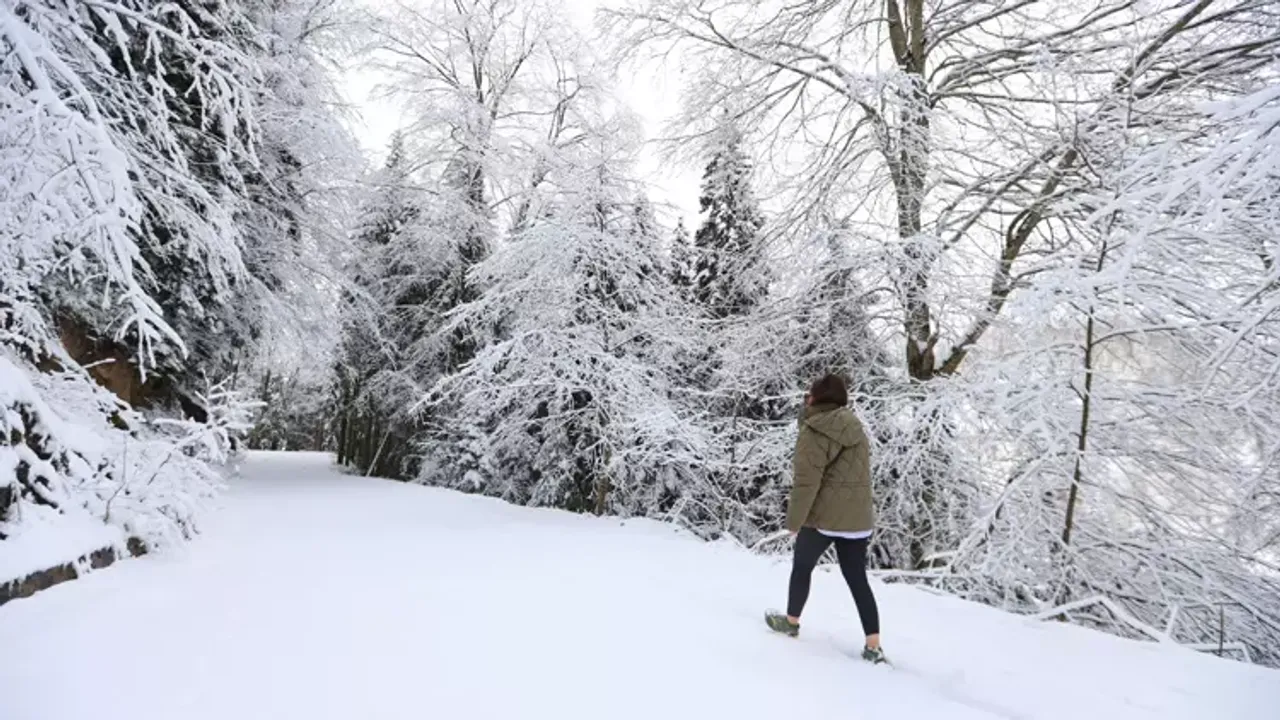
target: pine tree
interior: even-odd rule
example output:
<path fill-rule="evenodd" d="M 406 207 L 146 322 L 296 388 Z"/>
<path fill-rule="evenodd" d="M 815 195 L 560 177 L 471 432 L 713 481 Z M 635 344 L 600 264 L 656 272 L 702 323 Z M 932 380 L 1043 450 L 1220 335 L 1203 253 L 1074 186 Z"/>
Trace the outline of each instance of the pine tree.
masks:
<path fill-rule="evenodd" d="M 769 291 L 770 270 L 762 240 L 763 217 L 751 187 L 752 165 L 744 150 L 742 133 L 732 124 L 726 124 L 720 129 L 711 157 L 703 173 L 699 206 L 705 217 L 690 246 L 677 236 L 672 249 L 674 283 L 685 288 L 688 305 L 698 318 L 711 321 L 704 325 L 703 346 L 682 359 L 681 376 L 690 388 L 683 401 L 686 413 L 703 419 L 713 445 L 698 482 L 684 492 L 701 510 L 687 515 L 685 520 L 712 536 L 726 533 L 745 539 L 767 525 L 780 488 L 787 478 L 785 471 L 762 443 L 772 428 L 782 425 L 790 415 L 790 381 L 751 382 L 744 373 L 733 343 L 753 322 L 752 318 Z"/>
<path fill-rule="evenodd" d="M 335 371 L 338 407 L 338 460 L 363 472 L 385 476 L 404 476 L 400 465 L 412 434 L 401 414 L 409 348 L 419 337 L 413 326 L 416 304 L 427 300 L 423 279 L 403 247 L 413 247 L 419 235 L 415 232 L 424 209 L 411 197 L 414 192 L 402 132 L 394 133 L 384 166 L 371 180 L 373 191 L 354 234 L 354 257 L 349 272 L 351 288 L 344 293 L 342 339 Z"/>
<path fill-rule="evenodd" d="M 736 126 L 727 123 L 720 128 L 715 151 L 704 171 L 699 205 L 706 218 L 694 237 L 692 297 L 705 316 L 718 321 L 741 321 L 755 310 L 768 293 L 771 274 L 762 241 L 763 216 L 751 188 L 751 163 L 743 148 L 743 136 Z M 741 388 L 730 378 L 712 379 L 723 366 L 723 338 L 713 337 L 731 329 L 720 322 L 711 328 L 712 337 L 698 367 L 692 368 L 690 378 L 702 378 L 701 386 L 720 397 L 718 413 L 727 419 L 731 434 L 738 432 L 739 418 L 760 421 L 777 421 L 785 411 L 778 404 L 766 398 L 779 388 Z M 734 444 L 737 440 L 729 437 L 725 443 Z"/>
<path fill-rule="evenodd" d="M 695 236 L 694 296 L 713 318 L 746 315 L 768 291 L 769 275 L 761 238 L 763 218 L 751 188 L 751 163 L 742 148 L 742 136 L 735 126 L 727 125 L 720 132 L 719 142 L 703 174 L 700 207 L 706 217 Z"/>
<path fill-rule="evenodd" d="M 590 512 L 645 510 L 652 490 L 688 464 L 674 459 L 689 442 L 669 404 L 669 365 L 662 364 L 678 327 L 668 318 L 672 293 L 658 255 L 656 227 L 646 201 L 635 197 L 605 155 L 564 161 L 554 181 L 560 189 L 524 230 L 519 241 L 505 244 L 476 268 L 487 289 L 475 300 L 461 307 L 451 325 L 486 332 L 502 317 L 502 336 L 489 335 L 472 362 L 439 382 L 434 393 L 440 411 L 424 481 L 500 496 L 514 502 Z"/>
<path fill-rule="evenodd" d="M 472 358 L 477 348 L 470 334 L 457 329 L 442 330 L 445 316 L 454 309 L 477 298 L 481 291 L 472 278 L 472 269 L 488 257 L 492 247 L 494 231 L 487 202 L 484 167 L 472 159 L 469 151 L 459 150 L 445 169 L 437 194 L 424 223 L 425 236 L 421 240 L 435 265 L 431 286 L 419 307 L 419 323 L 425 328 L 414 352 L 418 365 L 415 372 L 424 387 L 430 387 L 439 377 L 454 371 Z"/>
<path fill-rule="evenodd" d="M 253 28 L 227 3 L 162 3 L 122 0 L 111 3 L 21 2 L 0 6 L 0 39 L 11 50 L 0 63 L 0 91 L 11 116 L 0 133 L 0 144 L 9 149 L 0 195 L 0 288 L 0 353 L 0 402 L 18 422 L 3 431 L 7 444 L 24 444 L 43 460 L 39 473 L 18 466 L 16 486 L 4 478 L 1 499 L 6 521 L 37 517 L 25 513 L 90 514 L 156 545 L 190 535 L 195 510 L 212 489 L 213 473 L 204 462 L 222 458 L 248 409 L 215 379 L 177 386 L 180 374 L 194 379 L 202 330 L 214 336 L 227 330 L 226 317 L 210 322 L 200 304 L 234 302 L 233 285 L 247 276 L 236 218 L 243 199 L 241 169 L 254 165 L 259 121 L 253 102 L 260 72 L 259 56 L 240 51 L 254 36 Z M 175 400 L 204 423 L 169 419 L 161 430 L 122 401 Z M 44 372 L 56 372 L 69 392 L 52 391 Z M 63 437 L 66 418 L 74 418 L 75 437 Z M 94 379 L 108 386 L 117 398 L 93 384 Z M 150 472 L 146 485 L 130 481 Z M 252 319 L 236 316 L 239 330 Z"/>
<path fill-rule="evenodd" d="M 252 108 L 258 69 L 255 56 L 239 50 L 256 35 L 247 18 L 229 5 L 186 2 L 159 13 L 144 7 L 107 10 L 85 5 L 70 13 L 84 40 L 99 48 L 98 66 L 86 70 L 84 83 L 105 117 L 121 118 L 112 124 L 112 137 L 131 164 L 131 192 L 138 201 L 137 221 L 127 229 L 139 251 L 135 261 L 146 267 L 146 290 L 163 310 L 165 323 L 185 342 L 154 345 L 136 331 L 116 332 L 114 310 L 87 301 L 75 278 L 57 274 L 45 280 L 42 292 L 64 337 L 72 337 L 71 355 L 80 362 L 113 361 L 111 374 L 100 373 L 97 378 L 134 406 L 190 399 L 199 385 L 193 378 L 212 356 L 246 344 L 237 334 L 220 343 L 217 338 L 251 326 L 240 308 L 221 317 L 215 308 L 234 299 L 248 280 L 236 214 L 244 194 L 242 170 L 254 162 L 257 121 Z M 187 411 L 199 415 L 200 409 L 188 403 Z"/>
<path fill-rule="evenodd" d="M 694 290 L 696 279 L 696 255 L 691 239 L 682 217 L 678 222 L 670 241 L 669 252 L 672 284 L 679 291 L 682 298 L 691 303 L 694 301 Z"/>
<path fill-rule="evenodd" d="M 304 38 L 306 27 L 294 28 L 295 37 L 278 36 L 275 23 L 300 11 L 290 3 L 269 2 L 229 3 L 182 0 L 168 4 L 128 3 L 113 9 L 87 4 L 76 11 L 85 38 L 100 47 L 99 66 L 84 77 L 106 116 L 124 119 L 112 124 L 116 140 L 131 160 L 132 188 L 139 202 L 138 221 L 128 229 L 138 249 L 136 261 L 146 267 L 146 290 L 163 311 L 164 320 L 184 342 L 152 345 L 136 332 L 117 333 L 113 309 L 82 301 L 86 294 L 68 277 L 51 277 L 42 288 L 63 335 L 73 337 L 73 355 L 81 362 L 115 361 L 97 378 L 137 407 L 181 405 L 186 413 L 201 419 L 206 414 L 194 397 L 207 379 L 227 378 L 252 361 L 269 331 L 286 321 L 282 296 L 307 255 L 305 227 L 324 212 L 308 207 L 307 197 L 318 195 L 316 175 L 326 164 L 306 157 L 322 136 L 330 158 L 341 156 L 352 144 L 325 104 L 324 72 Z M 306 89 L 285 88 L 285 82 L 311 82 Z M 142 353 L 146 361 L 130 363 Z"/>

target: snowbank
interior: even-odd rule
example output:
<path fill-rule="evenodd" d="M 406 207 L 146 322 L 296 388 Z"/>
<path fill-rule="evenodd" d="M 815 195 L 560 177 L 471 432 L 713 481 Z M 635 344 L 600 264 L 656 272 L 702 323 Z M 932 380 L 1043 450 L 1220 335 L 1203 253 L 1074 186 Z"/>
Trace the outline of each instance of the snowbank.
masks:
<path fill-rule="evenodd" d="M 104 548 L 125 548 L 125 535 L 119 527 L 107 525 L 83 515 L 61 515 L 50 513 L 38 522 L 27 522 L 22 528 L 22 532 L 0 543 L 0 584 L 71 561 Z"/>

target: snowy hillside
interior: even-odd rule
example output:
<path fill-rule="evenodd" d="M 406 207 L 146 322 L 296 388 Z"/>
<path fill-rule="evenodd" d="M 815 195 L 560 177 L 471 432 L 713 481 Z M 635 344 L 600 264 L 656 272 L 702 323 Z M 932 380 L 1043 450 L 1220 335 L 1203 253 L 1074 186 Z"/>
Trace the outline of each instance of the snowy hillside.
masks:
<path fill-rule="evenodd" d="M 860 646 L 852 604 L 835 573 L 819 572 L 801 640 L 771 635 L 761 621 L 761 610 L 782 603 L 788 566 L 726 546 L 700 543 L 663 525 L 517 508 L 486 498 L 338 474 L 321 454 L 254 454 L 198 540 L 171 553 L 129 561 L 0 608 L 0 716 L 7 720 L 427 718 L 931 718 L 1140 719 L 1275 718 L 1280 702 L 1280 672 L 1050 623 L 1040 623 L 919 590 L 877 584 L 888 652 L 898 668 L 872 667 L 850 657 Z"/>

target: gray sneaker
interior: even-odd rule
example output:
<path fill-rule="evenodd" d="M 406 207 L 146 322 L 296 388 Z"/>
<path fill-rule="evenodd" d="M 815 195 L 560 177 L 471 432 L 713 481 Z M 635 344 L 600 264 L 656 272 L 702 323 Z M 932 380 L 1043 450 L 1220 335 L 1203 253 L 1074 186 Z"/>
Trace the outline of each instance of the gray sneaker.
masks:
<path fill-rule="evenodd" d="M 887 659 L 881 647 L 873 648 L 864 646 L 861 656 L 863 659 L 874 664 L 886 663 Z"/>
<path fill-rule="evenodd" d="M 766 611 L 765 616 L 766 623 L 768 627 L 776 632 L 793 637 L 798 636 L 800 626 L 791 622 L 786 615 L 775 611 Z"/>

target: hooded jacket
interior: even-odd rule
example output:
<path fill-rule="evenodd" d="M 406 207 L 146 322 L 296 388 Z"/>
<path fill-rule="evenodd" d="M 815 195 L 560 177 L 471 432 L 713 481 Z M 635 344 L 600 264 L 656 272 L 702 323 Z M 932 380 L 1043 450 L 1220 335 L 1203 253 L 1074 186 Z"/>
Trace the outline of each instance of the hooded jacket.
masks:
<path fill-rule="evenodd" d="M 799 421 L 799 429 L 793 461 L 793 484 L 788 507 L 787 528 L 794 532 L 803 527 L 842 532 L 868 531 L 874 529 L 875 519 L 871 490 L 870 457 L 868 440 L 861 423 L 849 408 L 830 404 L 806 406 Z"/>

